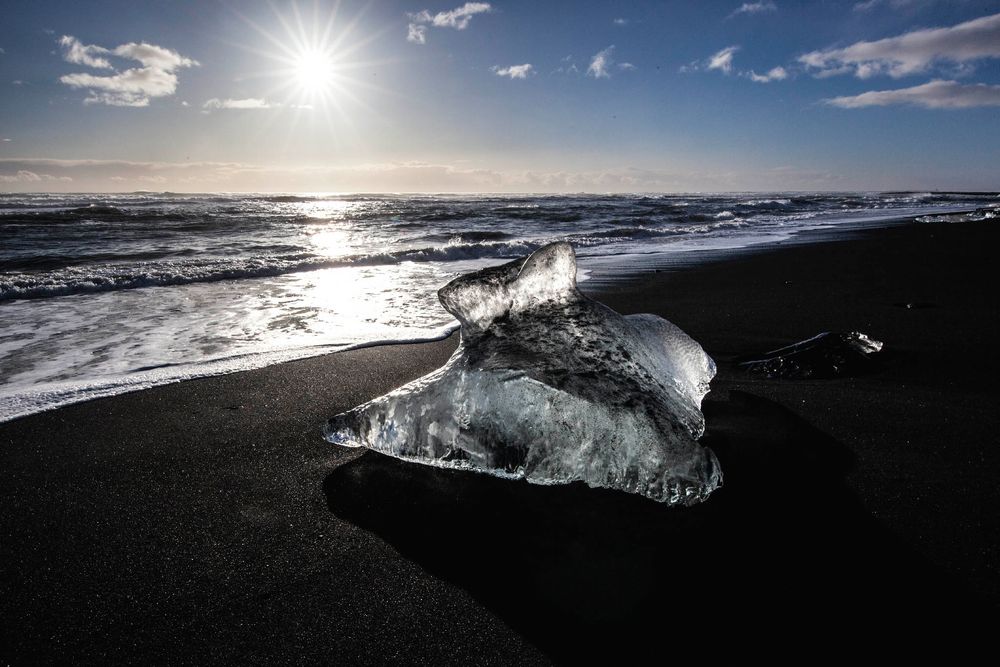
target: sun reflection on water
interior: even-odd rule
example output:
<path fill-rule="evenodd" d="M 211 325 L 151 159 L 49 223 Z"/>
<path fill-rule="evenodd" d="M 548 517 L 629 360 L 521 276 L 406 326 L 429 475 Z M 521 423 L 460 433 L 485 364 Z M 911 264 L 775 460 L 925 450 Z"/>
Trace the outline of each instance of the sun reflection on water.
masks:
<path fill-rule="evenodd" d="M 295 206 L 296 212 L 303 217 L 321 219 L 340 220 L 349 219 L 352 212 L 360 209 L 361 203 L 339 199 L 319 199 L 305 202 L 297 202 Z"/>
<path fill-rule="evenodd" d="M 347 230 L 331 226 L 324 226 L 309 231 L 309 240 L 313 247 L 313 252 L 321 256 L 332 259 L 346 257 L 358 253 L 358 245 L 352 239 L 352 234 Z"/>

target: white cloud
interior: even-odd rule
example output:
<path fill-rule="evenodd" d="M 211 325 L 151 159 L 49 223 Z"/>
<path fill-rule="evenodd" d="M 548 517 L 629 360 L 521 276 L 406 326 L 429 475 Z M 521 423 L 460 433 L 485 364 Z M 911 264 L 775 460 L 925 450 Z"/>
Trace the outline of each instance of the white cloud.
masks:
<path fill-rule="evenodd" d="M 744 3 L 730 14 L 727 18 L 732 18 L 741 14 L 754 14 L 777 11 L 777 7 L 775 3 L 768 0 L 765 1 Z"/>
<path fill-rule="evenodd" d="M 64 34 L 58 41 L 63 50 L 63 58 L 68 62 L 100 69 L 111 69 L 111 63 L 101 55 L 110 54 L 108 49 L 94 45 L 83 45 L 77 38 Z"/>
<path fill-rule="evenodd" d="M 426 44 L 427 27 L 431 26 L 439 28 L 449 28 L 460 30 L 466 29 L 474 16 L 478 14 L 492 12 L 492 6 L 485 2 L 467 2 L 461 6 L 451 10 L 439 12 L 432 15 L 429 10 L 425 9 L 415 13 L 408 14 L 411 21 L 408 25 L 407 40 L 417 44 Z"/>
<path fill-rule="evenodd" d="M 733 61 L 740 47 L 734 44 L 716 52 L 704 60 L 696 60 L 689 64 L 681 66 L 679 71 L 683 73 L 705 70 L 717 70 L 725 74 L 734 74 L 738 76 L 745 77 L 757 83 L 769 83 L 773 81 L 781 81 L 789 77 L 788 70 L 781 66 L 773 67 L 763 74 L 758 74 L 753 70 L 737 70 Z"/>
<path fill-rule="evenodd" d="M 9 138 L 6 138 L 6 137 L 1 140 L 4 142 L 10 142 L 13 141 Z"/>
<path fill-rule="evenodd" d="M 744 77 L 758 83 L 767 83 L 786 79 L 790 76 L 788 71 L 782 66 L 773 67 L 764 74 L 758 74 L 753 70 L 737 70 L 734 65 L 734 57 L 741 47 L 737 45 L 732 45 L 717 52 L 706 59 L 692 62 L 679 68 L 680 73 L 687 73 L 705 70 L 718 70 L 727 75 L 735 74 L 740 77 Z"/>
<path fill-rule="evenodd" d="M 740 47 L 735 45 L 724 48 L 713 55 L 707 60 L 706 68 L 710 70 L 719 70 L 729 75 L 733 69 L 733 60 L 734 54 L 738 51 Z"/>
<path fill-rule="evenodd" d="M 479 2 L 468 2 L 460 7 L 453 10 L 436 14 L 432 20 L 433 25 L 437 27 L 448 27 L 461 30 L 466 28 L 474 15 L 491 11 L 492 7 L 489 3 Z"/>
<path fill-rule="evenodd" d="M 12 190 L 29 191 L 38 187 L 41 182 L 48 191 L 107 191 L 109 181 L 122 184 L 120 189 L 137 189 L 144 183 L 167 182 L 181 190 L 185 182 L 192 183 L 191 187 L 198 187 L 197 183 L 215 184 L 220 186 L 226 183 L 229 175 L 238 172 L 242 166 L 236 163 L 213 163 L 189 161 L 178 163 L 90 160 L 27 159 L 0 159 L 0 182 L 9 183 Z M 266 189 L 266 183 L 259 183 L 260 189 Z"/>
<path fill-rule="evenodd" d="M 815 70 L 817 76 L 830 76 L 838 74 L 851 73 L 862 80 L 882 73 L 897 78 L 927 71 L 933 64 L 948 63 L 969 67 L 974 60 L 1000 57 L 1000 13 L 948 27 L 918 30 L 898 36 L 870 42 L 859 42 L 844 48 L 815 51 L 800 56 L 798 60 L 808 68 Z"/>
<path fill-rule="evenodd" d="M 897 10 L 931 4 L 935 0 L 865 0 L 867 1 L 858 2 L 853 6 L 853 10 L 857 12 L 866 12 L 871 11 L 880 6 L 884 5 L 888 5 Z"/>
<path fill-rule="evenodd" d="M 782 66 L 777 66 L 768 71 L 766 74 L 758 75 L 752 70 L 745 74 L 753 81 L 760 83 L 766 83 L 779 80 L 785 80 L 788 76 L 787 72 Z"/>
<path fill-rule="evenodd" d="M 615 47 L 611 45 L 593 56 L 587 70 L 587 75 L 596 78 L 610 78 L 609 68 L 613 65 L 612 53 Z"/>
<path fill-rule="evenodd" d="M 609 168 L 591 163 L 579 163 L 566 170 L 533 171 L 512 167 L 502 169 L 424 162 L 397 162 L 389 164 L 334 164 L 306 167 L 288 167 L 233 163 L 188 161 L 178 162 L 142 162 L 91 160 L 0 159 L 0 176 L 16 177 L 18 170 L 31 171 L 44 180 L 45 176 L 73 178 L 73 182 L 63 181 L 39 182 L 13 181 L 5 188 L 11 191 L 98 192 L 150 189 L 141 178 L 165 178 L 156 188 L 182 192 L 202 192 L 209 190 L 240 192 L 314 192 L 318 191 L 373 192 L 647 192 L 736 191 L 902 189 L 994 189 L 994 175 L 987 170 L 954 171 L 954 165 L 929 163 L 903 165 L 897 170 L 879 170 L 875 167 L 853 168 L 839 173 L 814 164 L 775 166 L 759 162 L 738 167 L 724 160 L 695 169 L 668 161 L 661 169 Z"/>
<path fill-rule="evenodd" d="M 623 71 L 633 71 L 637 69 L 635 65 L 629 62 L 623 62 L 618 64 L 618 68 Z"/>
<path fill-rule="evenodd" d="M 117 46 L 113 52 L 117 56 L 137 61 L 146 67 L 168 71 L 172 71 L 179 68 L 197 66 L 199 63 L 192 59 L 184 57 L 176 52 L 166 48 L 146 43 L 133 43 Z"/>
<path fill-rule="evenodd" d="M 408 28 L 407 41 L 419 44 L 426 44 L 426 38 L 427 26 L 413 23 L 409 23 Z"/>
<path fill-rule="evenodd" d="M 0 174 L 0 182 L 7 183 L 30 183 L 51 182 L 55 181 L 64 182 L 72 182 L 73 178 L 66 176 L 58 177 L 48 174 L 41 174 L 27 170 L 19 170 L 13 174 Z"/>
<path fill-rule="evenodd" d="M 628 19 L 622 18 L 615 18 L 613 21 L 614 24 L 620 26 L 624 26 L 628 24 L 629 23 Z"/>
<path fill-rule="evenodd" d="M 150 98 L 171 95 L 176 91 L 177 79 L 174 73 L 154 68 L 133 68 L 113 75 L 105 76 L 98 76 L 86 73 L 78 73 L 62 76 L 59 81 L 71 87 L 88 89 L 89 96 L 84 100 L 85 104 L 104 104 L 114 106 L 148 107 Z"/>
<path fill-rule="evenodd" d="M 418 161 L 352 165 L 300 167 L 274 167 L 237 163 L 193 162 L 173 163 L 90 160 L 0 159 L 0 180 L 10 184 L 10 190 L 37 190 L 43 180 L 46 191 L 107 191 L 109 186 L 122 191 L 142 189 L 149 184 L 176 191 L 203 191 L 206 187 L 229 191 L 259 192 L 270 191 L 323 191 L 334 190 L 360 192 L 384 191 L 403 192 L 635 192 L 751 189 L 787 187 L 795 189 L 821 188 L 820 177 L 804 177 L 792 168 L 771 176 L 772 170 L 755 170 L 751 173 L 670 171 L 633 168 L 602 168 L 544 171 L 475 168 Z M 30 172 L 32 176 L 18 174 L 22 171 Z"/>
<path fill-rule="evenodd" d="M 233 109 L 240 109 L 244 110 L 251 109 L 267 109 L 275 106 L 260 98 L 228 99 L 211 98 L 204 103 L 202 108 L 206 110 Z"/>
<path fill-rule="evenodd" d="M 933 109 L 955 109 L 1000 106 L 1000 85 L 974 84 L 963 85 L 955 81 L 934 80 L 924 84 L 908 88 L 892 90 L 872 91 L 853 96 L 843 96 L 824 100 L 827 104 L 843 108 L 858 108 L 874 106 L 913 105 Z"/>
<path fill-rule="evenodd" d="M 579 70 L 572 55 L 568 55 L 559 60 L 562 64 L 553 71 L 553 73 L 568 74 L 579 74 Z"/>
<path fill-rule="evenodd" d="M 499 76 L 504 76 L 513 79 L 525 79 L 529 76 L 535 73 L 533 66 L 528 63 L 518 65 L 513 65 L 506 67 L 494 66 L 490 69 Z"/>
<path fill-rule="evenodd" d="M 87 89 L 88 97 L 84 99 L 84 104 L 102 104 L 111 106 L 148 107 L 151 98 L 172 95 L 176 90 L 178 80 L 175 71 L 180 68 L 198 66 L 198 62 L 169 49 L 146 43 L 129 43 L 121 45 L 112 50 L 94 45 L 84 45 L 74 37 L 65 35 L 59 39 L 65 61 L 100 69 L 114 69 L 107 57 L 111 55 L 139 62 L 143 66 L 126 69 L 109 74 L 72 73 L 59 78 L 60 82 L 73 88 Z"/>
<path fill-rule="evenodd" d="M 1 46 L 0 49 L 0 55 L 2 55 L 6 53 L 5 48 L 4 50 Z"/>
<path fill-rule="evenodd" d="M 7 183 L 20 182 L 38 182 L 43 179 L 37 173 L 26 170 L 21 170 L 12 175 L 0 175 L 0 181 Z"/>

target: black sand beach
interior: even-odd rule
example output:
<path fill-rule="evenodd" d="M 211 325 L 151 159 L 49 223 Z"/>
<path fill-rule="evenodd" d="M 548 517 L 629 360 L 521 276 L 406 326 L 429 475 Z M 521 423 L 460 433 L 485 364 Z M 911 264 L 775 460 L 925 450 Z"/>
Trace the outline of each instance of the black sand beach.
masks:
<path fill-rule="evenodd" d="M 704 442 L 716 449 L 726 476 L 724 488 L 697 508 L 673 509 L 623 494 L 581 487 L 539 487 L 413 465 L 326 444 L 319 435 L 324 419 L 439 367 L 458 343 L 455 337 L 435 343 L 362 349 L 98 400 L 0 424 L 2 628 L 0 660 L 10 664 L 152 660 L 157 662 L 504 663 L 566 662 L 597 657 L 712 655 L 728 650 L 775 656 L 811 641 L 810 656 L 875 649 L 900 653 L 945 648 L 955 656 L 987 636 L 1000 602 L 1000 453 L 996 446 L 998 296 L 993 263 L 1000 227 L 986 223 L 896 225 L 815 244 L 793 244 L 700 266 L 652 273 L 599 296 L 621 312 L 656 312 L 681 326 L 718 361 L 720 372 L 704 405 L 708 427 Z M 878 367 L 861 376 L 828 380 L 770 380 L 748 375 L 732 363 L 739 356 L 776 348 L 827 331 L 862 331 L 886 344 Z"/>

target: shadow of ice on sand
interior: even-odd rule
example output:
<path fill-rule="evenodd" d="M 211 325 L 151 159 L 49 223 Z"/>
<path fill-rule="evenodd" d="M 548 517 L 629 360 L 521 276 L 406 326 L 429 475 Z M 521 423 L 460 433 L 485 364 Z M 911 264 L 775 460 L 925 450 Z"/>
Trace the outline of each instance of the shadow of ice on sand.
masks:
<path fill-rule="evenodd" d="M 373 532 L 435 576 L 464 588 L 486 607 L 557 661 L 669 655 L 676 641 L 690 648 L 735 631 L 761 646 L 788 632 L 832 642 L 863 632 L 888 647 L 901 638 L 888 628 L 902 625 L 908 636 L 927 625 L 945 642 L 944 623 L 962 635 L 968 630 L 960 617 L 976 618 L 981 605 L 873 518 L 843 482 L 854 461 L 850 451 L 779 404 L 734 390 L 725 401 L 714 395 L 704 405 L 708 429 L 702 441 L 716 451 L 725 475 L 724 486 L 699 506 L 675 509 L 635 496 L 575 484 L 546 487 L 470 473 L 409 464 L 370 451 L 333 471 L 323 483 L 329 507 L 337 516 Z"/>

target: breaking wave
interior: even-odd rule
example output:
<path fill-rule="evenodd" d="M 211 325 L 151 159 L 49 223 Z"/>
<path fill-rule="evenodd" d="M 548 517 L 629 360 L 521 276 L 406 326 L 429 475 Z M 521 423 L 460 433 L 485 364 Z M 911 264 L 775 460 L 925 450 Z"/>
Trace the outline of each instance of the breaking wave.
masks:
<path fill-rule="evenodd" d="M 942 222 L 946 223 L 969 222 L 975 222 L 1000 218 L 1000 208 L 990 207 L 978 209 L 974 211 L 958 213 L 920 216 L 915 219 L 919 222 L 926 223 Z"/>
<path fill-rule="evenodd" d="M 184 261 L 79 267 L 68 267 L 42 273 L 7 273 L 0 276 L 0 300 L 48 298 L 78 294 L 234 280 L 271 277 L 287 274 L 350 266 L 368 266 L 398 264 L 404 262 L 447 262 L 465 260 L 514 258 L 542 246 L 539 242 L 517 241 L 498 243 L 459 243 L 438 247 L 427 247 L 333 259 L 310 255 L 275 257 L 252 257 L 234 260 Z"/>

